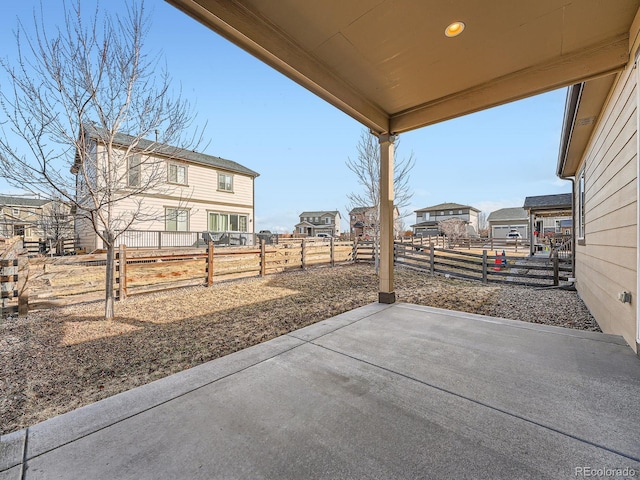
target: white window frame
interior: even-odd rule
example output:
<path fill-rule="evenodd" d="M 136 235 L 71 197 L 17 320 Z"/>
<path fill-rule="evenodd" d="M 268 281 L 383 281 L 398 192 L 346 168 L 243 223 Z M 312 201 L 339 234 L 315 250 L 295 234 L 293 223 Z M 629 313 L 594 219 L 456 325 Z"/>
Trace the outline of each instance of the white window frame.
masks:
<path fill-rule="evenodd" d="M 173 184 L 184 185 L 188 185 L 188 170 L 187 166 L 182 164 L 173 162 L 169 162 L 167 166 L 167 182 Z M 179 174 L 180 170 L 183 170 L 183 179 L 181 182 Z M 172 179 L 172 170 L 175 170 L 175 175 Z"/>
<path fill-rule="evenodd" d="M 180 232 L 189 231 L 189 223 L 190 217 L 188 209 L 173 207 L 165 207 L 165 231 Z"/>
<path fill-rule="evenodd" d="M 234 180 L 233 175 L 228 173 L 218 172 L 218 183 L 217 190 L 227 192 L 233 192 L 233 186 Z"/>
<path fill-rule="evenodd" d="M 229 212 L 207 211 L 207 227 L 209 231 L 217 231 L 240 232 L 244 233 L 248 232 L 249 218 L 248 214 Z M 235 219 L 236 229 L 232 228 Z M 217 227 L 226 226 L 226 228 L 215 228 Z"/>
<path fill-rule="evenodd" d="M 142 161 L 140 155 L 132 155 L 127 160 L 127 186 L 132 187 L 141 187 L 141 179 Z M 135 181 L 131 181 L 135 179 Z"/>

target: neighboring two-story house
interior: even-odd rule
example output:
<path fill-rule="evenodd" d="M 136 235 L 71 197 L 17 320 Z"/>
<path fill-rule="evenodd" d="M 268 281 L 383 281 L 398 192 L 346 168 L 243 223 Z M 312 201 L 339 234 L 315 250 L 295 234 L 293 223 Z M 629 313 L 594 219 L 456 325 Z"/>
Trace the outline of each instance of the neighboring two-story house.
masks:
<path fill-rule="evenodd" d="M 435 236 L 439 234 L 439 230 L 438 226 L 439 222 L 452 218 L 457 218 L 463 220 L 467 225 L 468 234 L 471 236 L 477 235 L 478 229 L 478 215 L 480 210 L 470 206 L 453 203 L 444 203 L 416 210 L 416 223 L 412 226 L 414 235 Z"/>
<path fill-rule="evenodd" d="M 306 211 L 299 215 L 300 221 L 295 227 L 294 232 L 296 236 L 310 237 L 328 235 L 334 237 L 340 236 L 340 215 L 339 211 Z"/>
<path fill-rule="evenodd" d="M 375 237 L 380 230 L 377 208 L 375 207 L 355 207 L 349 212 L 350 220 L 350 233 L 352 238 L 362 238 L 367 240 Z M 398 208 L 394 206 L 394 237 L 399 236 L 401 227 Z"/>
<path fill-rule="evenodd" d="M 69 214 L 69 208 L 61 202 L 47 199 L 0 195 L 0 236 L 4 237 L 21 236 L 27 240 L 58 240 L 63 238 L 72 239 L 74 235 L 72 218 Z"/>
<path fill-rule="evenodd" d="M 124 193 L 117 202 L 112 204 L 114 218 L 121 213 L 123 218 L 127 218 L 127 212 L 144 209 L 143 214 L 138 216 L 129 227 L 129 231 L 188 232 L 254 232 L 254 181 L 258 173 L 231 160 L 164 145 L 153 145 L 149 140 L 137 140 L 136 150 L 153 153 L 131 156 L 123 180 L 115 187 Z M 104 248 L 83 211 L 78 209 L 76 219 L 76 230 L 79 246 L 89 251 Z M 106 147 L 98 129 L 87 129 L 85 133 L 85 140 L 93 162 L 100 169 Z M 130 147 L 134 139 L 128 135 L 117 134 L 113 148 L 123 151 Z M 147 189 L 140 188 L 146 177 L 145 169 L 153 168 L 158 181 Z M 82 194 L 80 167 L 76 164 L 72 170 L 78 177 L 78 199 Z M 101 181 L 99 176 L 89 180 L 95 183 Z M 127 198 L 126 191 L 136 192 Z"/>

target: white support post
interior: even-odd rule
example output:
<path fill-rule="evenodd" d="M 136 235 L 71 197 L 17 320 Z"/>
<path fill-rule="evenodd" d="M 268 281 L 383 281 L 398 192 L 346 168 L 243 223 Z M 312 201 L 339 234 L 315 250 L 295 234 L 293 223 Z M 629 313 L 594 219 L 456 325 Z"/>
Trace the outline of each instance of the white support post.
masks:
<path fill-rule="evenodd" d="M 388 304 L 395 303 L 393 264 L 394 257 L 393 240 L 393 234 L 394 218 L 393 214 L 394 206 L 394 146 L 395 136 L 388 134 L 381 134 L 378 136 L 380 147 L 380 257 L 379 282 L 379 302 Z"/>

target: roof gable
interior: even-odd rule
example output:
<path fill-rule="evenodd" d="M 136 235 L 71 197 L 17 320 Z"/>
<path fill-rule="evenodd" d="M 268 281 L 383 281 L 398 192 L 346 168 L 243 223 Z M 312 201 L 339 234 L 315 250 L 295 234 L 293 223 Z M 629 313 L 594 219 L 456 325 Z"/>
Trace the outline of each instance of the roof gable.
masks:
<path fill-rule="evenodd" d="M 528 220 L 529 216 L 525 210 L 521 207 L 512 207 L 500 209 L 490 213 L 486 221 L 496 221 L 519 220 Z"/>
<path fill-rule="evenodd" d="M 417 212 L 433 211 L 444 210 L 452 210 L 469 209 L 477 212 L 481 211 L 471 206 L 454 203 L 446 202 L 440 204 L 429 207 L 427 207 L 414 211 Z"/>

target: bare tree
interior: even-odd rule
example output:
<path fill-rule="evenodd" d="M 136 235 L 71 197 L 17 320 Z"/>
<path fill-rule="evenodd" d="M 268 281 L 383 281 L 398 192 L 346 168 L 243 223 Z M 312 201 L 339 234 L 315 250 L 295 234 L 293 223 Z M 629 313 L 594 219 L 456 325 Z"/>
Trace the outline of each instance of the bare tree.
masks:
<path fill-rule="evenodd" d="M 0 62 L 10 81 L 0 89 L 0 101 L 6 118 L 0 137 L 0 157 L 4 175 L 11 184 L 45 196 L 51 192 L 77 212 L 76 220 L 87 220 L 106 248 L 105 319 L 113 319 L 114 298 L 113 281 L 115 247 L 118 236 L 137 222 L 148 218 L 149 213 L 135 196 L 154 188 L 160 188 L 166 178 L 156 152 L 170 157 L 167 145 L 186 148 L 193 147 L 195 137 L 185 141 L 184 135 L 194 118 L 187 102 L 178 94 L 172 98 L 170 80 L 165 70 L 159 67 L 160 57 L 145 54 L 144 43 L 148 21 L 143 2 L 128 7 L 124 15 L 111 15 L 96 8 L 88 17 L 81 9 L 81 0 L 70 6 L 63 1 L 64 25 L 46 29 L 43 10 L 33 16 L 34 31 L 28 35 L 20 21 L 16 35 L 17 54 L 14 62 L 4 58 Z M 127 212 L 116 214 L 114 205 L 127 200 Z M 23 139 L 25 153 L 19 150 L 15 137 Z"/>
<path fill-rule="evenodd" d="M 347 167 L 356 175 L 358 183 L 362 190 L 348 194 L 347 197 L 350 203 L 348 210 L 358 207 L 372 207 L 368 215 L 370 219 L 368 230 L 373 234 L 376 271 L 378 264 L 378 254 L 377 254 L 380 232 L 379 210 L 380 206 L 380 149 L 377 137 L 371 134 L 366 130 L 362 130 L 357 147 L 357 157 L 353 159 L 349 157 L 346 163 Z M 408 213 L 403 213 L 403 209 L 407 207 L 413 195 L 409 190 L 409 174 L 415 164 L 413 152 L 408 157 L 399 159 L 396 155 L 394 165 L 394 206 L 398 209 L 399 217 L 394 223 L 394 231 L 401 226 L 400 219 L 406 217 Z M 395 152 L 399 150 L 400 140 L 395 141 Z"/>
<path fill-rule="evenodd" d="M 48 241 L 51 248 L 55 248 L 56 254 L 63 254 L 63 241 L 74 238 L 73 218 L 70 212 L 69 206 L 58 198 L 54 198 L 50 203 L 43 206 L 41 217 L 38 223 L 44 235 L 44 240 Z"/>
<path fill-rule="evenodd" d="M 454 248 L 460 239 L 468 235 L 467 226 L 466 222 L 458 218 L 449 218 L 449 219 L 438 222 L 439 229 L 446 237 L 449 248 Z"/>
<path fill-rule="evenodd" d="M 480 212 L 478 215 L 478 234 L 482 237 L 488 237 L 489 231 L 488 217 L 486 213 L 487 212 Z"/>

